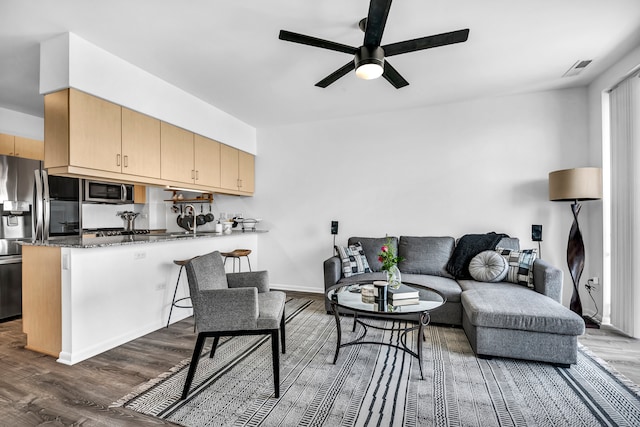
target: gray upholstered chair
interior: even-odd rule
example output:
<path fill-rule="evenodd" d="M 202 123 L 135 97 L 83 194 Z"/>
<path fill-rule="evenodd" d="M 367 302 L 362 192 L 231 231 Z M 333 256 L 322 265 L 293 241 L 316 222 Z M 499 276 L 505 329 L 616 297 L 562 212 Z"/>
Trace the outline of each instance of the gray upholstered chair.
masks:
<path fill-rule="evenodd" d="M 192 259 L 185 265 L 198 335 L 196 343 L 181 399 L 185 399 L 188 394 L 206 338 L 211 337 L 215 338 L 209 357 L 213 357 L 221 336 L 251 335 L 271 334 L 275 396 L 279 398 L 279 340 L 282 346 L 282 353 L 285 353 L 285 325 L 284 316 L 285 294 L 279 291 L 269 291 L 268 272 L 262 271 L 226 274 L 220 253 L 216 251 Z"/>

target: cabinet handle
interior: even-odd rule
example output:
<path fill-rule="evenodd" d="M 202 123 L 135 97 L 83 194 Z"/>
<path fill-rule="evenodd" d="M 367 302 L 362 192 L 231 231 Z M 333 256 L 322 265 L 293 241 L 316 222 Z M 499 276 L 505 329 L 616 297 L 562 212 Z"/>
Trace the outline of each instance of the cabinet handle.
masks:
<path fill-rule="evenodd" d="M 123 157 L 124 161 L 124 167 L 128 167 L 128 156 L 126 155 Z"/>
<path fill-rule="evenodd" d="M 121 166 L 121 154 L 117 154 L 116 159 L 116 164 L 117 166 Z"/>
<path fill-rule="evenodd" d="M 195 179 L 195 170 L 191 170 L 191 179 Z"/>
<path fill-rule="evenodd" d="M 242 181 L 243 180 L 239 179 L 237 181 L 237 185 L 240 189 L 242 186 Z"/>
<path fill-rule="evenodd" d="M 195 179 L 198 180 L 199 180 L 199 172 L 197 169 L 195 172 Z"/>

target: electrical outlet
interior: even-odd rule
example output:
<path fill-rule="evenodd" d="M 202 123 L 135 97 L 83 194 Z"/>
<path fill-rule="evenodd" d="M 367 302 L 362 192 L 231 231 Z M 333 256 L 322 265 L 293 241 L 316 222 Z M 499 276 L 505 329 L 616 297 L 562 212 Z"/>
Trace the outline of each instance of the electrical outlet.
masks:
<path fill-rule="evenodd" d="M 166 287 L 166 283 L 162 282 L 164 283 L 160 283 L 156 284 L 156 290 L 164 290 Z"/>
<path fill-rule="evenodd" d="M 146 258 L 146 252 L 135 252 L 134 255 L 134 259 L 137 260 Z"/>
<path fill-rule="evenodd" d="M 597 277 L 593 277 L 589 279 L 588 279 L 584 286 L 590 292 L 597 289 L 597 287 L 599 284 L 599 278 Z"/>

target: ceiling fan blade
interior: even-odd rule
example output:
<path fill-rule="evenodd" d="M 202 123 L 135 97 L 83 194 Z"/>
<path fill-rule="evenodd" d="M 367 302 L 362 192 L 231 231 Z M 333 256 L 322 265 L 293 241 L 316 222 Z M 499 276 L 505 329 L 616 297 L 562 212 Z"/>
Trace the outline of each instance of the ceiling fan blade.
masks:
<path fill-rule="evenodd" d="M 409 40 L 390 44 L 383 47 L 386 57 L 436 47 L 459 43 L 467 41 L 469 33 L 469 29 L 455 31 Z"/>
<path fill-rule="evenodd" d="M 380 46 L 384 30 L 391 5 L 392 0 L 371 0 L 368 15 L 367 17 L 364 41 L 364 46 Z"/>
<path fill-rule="evenodd" d="M 279 39 L 296 43 L 308 45 L 312 46 L 346 53 L 355 55 L 357 48 L 346 45 L 325 40 L 284 30 L 281 30 L 279 34 Z"/>
<path fill-rule="evenodd" d="M 397 70 L 390 65 L 388 61 L 385 61 L 384 68 L 383 77 L 397 89 L 398 89 L 406 86 L 410 84 L 399 74 Z"/>
<path fill-rule="evenodd" d="M 333 83 L 337 80 L 355 69 L 355 64 L 353 60 L 351 60 L 341 68 L 335 71 L 314 85 L 319 87 L 324 88 Z"/>

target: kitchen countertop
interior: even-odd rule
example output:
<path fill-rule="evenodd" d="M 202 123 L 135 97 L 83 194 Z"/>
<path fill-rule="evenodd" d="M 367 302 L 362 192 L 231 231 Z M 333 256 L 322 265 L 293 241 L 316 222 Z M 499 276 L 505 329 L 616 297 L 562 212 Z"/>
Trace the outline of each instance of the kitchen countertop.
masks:
<path fill-rule="evenodd" d="M 248 231 L 234 230 L 230 233 L 201 232 L 194 235 L 191 233 L 180 233 L 180 232 L 161 234 L 145 234 L 120 236 L 88 237 L 73 236 L 54 239 L 42 242 L 36 241 L 24 241 L 22 245 L 74 248 L 90 248 L 139 244 L 145 244 L 172 241 L 188 241 L 193 239 L 212 238 L 222 238 L 230 236 L 234 236 L 266 233 L 268 230 L 260 230 Z"/>

